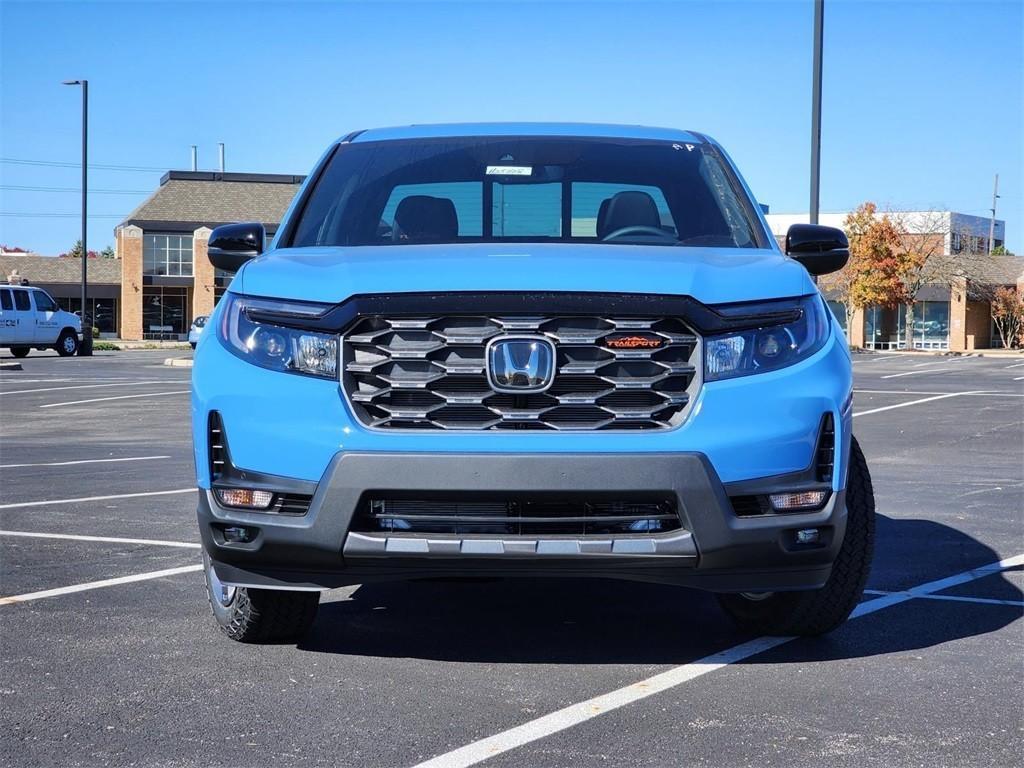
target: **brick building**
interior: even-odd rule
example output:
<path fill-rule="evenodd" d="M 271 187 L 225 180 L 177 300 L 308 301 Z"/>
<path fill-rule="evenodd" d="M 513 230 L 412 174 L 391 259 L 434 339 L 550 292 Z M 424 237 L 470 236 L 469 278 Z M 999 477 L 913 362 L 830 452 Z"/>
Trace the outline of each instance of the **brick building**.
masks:
<path fill-rule="evenodd" d="M 959 259 L 974 278 L 972 286 L 963 278 L 946 284 L 924 285 L 915 297 L 913 345 L 916 349 L 967 351 L 1002 346 L 990 316 L 987 297 L 995 287 L 1024 285 L 1024 258 L 1010 255 L 987 255 L 990 219 L 951 211 L 915 211 L 892 214 L 908 246 L 953 264 Z M 848 329 L 845 309 L 836 292 L 829 287 L 829 275 L 820 280 L 820 287 L 853 346 L 881 350 L 906 348 L 905 307 L 873 307 L 855 310 Z M 775 237 L 782 246 L 789 225 L 808 221 L 807 214 L 768 214 L 766 218 Z M 842 228 L 848 213 L 826 213 L 819 216 L 819 224 Z M 999 247 L 1005 242 L 1005 222 L 996 219 L 992 247 Z"/>
<path fill-rule="evenodd" d="M 273 234 L 304 177 L 292 175 L 184 171 L 170 171 L 162 177 L 159 188 L 121 222 L 115 229 L 115 251 L 121 266 L 117 330 L 122 339 L 184 339 L 194 316 L 209 315 L 230 279 L 230 275 L 216 273 L 205 254 L 211 229 L 221 224 L 242 221 L 259 221 Z"/>

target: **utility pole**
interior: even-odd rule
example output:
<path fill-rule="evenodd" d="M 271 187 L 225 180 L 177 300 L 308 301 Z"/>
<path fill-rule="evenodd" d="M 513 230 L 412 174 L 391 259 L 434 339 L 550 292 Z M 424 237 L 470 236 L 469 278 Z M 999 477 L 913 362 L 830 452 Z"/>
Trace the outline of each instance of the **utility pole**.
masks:
<path fill-rule="evenodd" d="M 81 187 L 81 238 L 82 252 L 81 297 L 82 340 L 78 350 L 79 356 L 91 356 L 93 352 L 92 324 L 93 318 L 87 314 L 87 265 L 88 259 L 87 236 L 87 195 L 88 181 L 87 177 L 88 115 L 88 80 L 75 80 L 71 81 L 63 81 L 63 85 L 80 85 L 82 89 L 82 153 L 81 168 L 82 174 Z"/>
<path fill-rule="evenodd" d="M 823 37 L 823 22 L 824 0 L 814 0 L 813 60 L 812 110 L 810 209 L 810 224 L 819 224 L 819 205 L 821 138 L 822 57 Z"/>
<path fill-rule="evenodd" d="M 994 179 L 994 186 L 992 202 L 990 223 L 987 252 L 990 256 L 992 250 L 995 234 L 996 210 L 998 196 L 998 184 L 999 176 L 997 172 Z"/>

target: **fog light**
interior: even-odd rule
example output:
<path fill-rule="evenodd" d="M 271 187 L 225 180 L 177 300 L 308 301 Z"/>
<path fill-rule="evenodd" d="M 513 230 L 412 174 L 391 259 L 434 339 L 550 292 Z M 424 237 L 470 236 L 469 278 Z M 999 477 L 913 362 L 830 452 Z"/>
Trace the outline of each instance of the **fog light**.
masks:
<path fill-rule="evenodd" d="M 819 508 L 828 497 L 829 491 L 825 490 L 817 491 L 804 491 L 789 493 L 770 494 L 770 500 L 775 511 L 793 511 Z"/>
<path fill-rule="evenodd" d="M 818 529 L 814 528 L 804 529 L 795 532 L 795 539 L 797 544 L 814 544 L 819 542 L 820 538 L 820 533 Z"/>
<path fill-rule="evenodd" d="M 273 493 L 269 491 L 248 489 L 233 489 L 216 489 L 216 493 L 219 500 L 224 506 L 254 509 L 268 509 L 273 501 Z"/>
<path fill-rule="evenodd" d="M 247 543 L 252 542 L 254 530 L 247 527 L 239 526 L 230 526 L 223 529 L 223 534 L 226 542 L 231 543 Z"/>

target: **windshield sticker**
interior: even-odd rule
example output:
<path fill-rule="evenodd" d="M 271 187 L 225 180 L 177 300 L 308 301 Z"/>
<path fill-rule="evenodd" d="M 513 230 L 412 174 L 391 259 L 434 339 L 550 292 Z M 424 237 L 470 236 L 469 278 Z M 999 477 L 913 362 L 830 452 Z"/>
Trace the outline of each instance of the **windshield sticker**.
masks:
<path fill-rule="evenodd" d="M 521 176 L 528 176 L 532 175 L 532 166 L 490 165 L 486 167 L 486 175 Z"/>

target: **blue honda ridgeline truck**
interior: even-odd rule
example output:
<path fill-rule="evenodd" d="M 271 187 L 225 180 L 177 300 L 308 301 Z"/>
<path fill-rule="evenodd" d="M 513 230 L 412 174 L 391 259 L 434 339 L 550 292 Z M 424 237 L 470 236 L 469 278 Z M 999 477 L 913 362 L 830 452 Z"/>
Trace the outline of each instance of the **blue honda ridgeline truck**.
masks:
<path fill-rule="evenodd" d="M 875 506 L 868 468 L 851 430 L 851 365 L 847 343 L 810 276 L 836 271 L 848 260 L 848 241 L 839 229 L 795 224 L 780 251 L 753 197 L 722 147 L 701 133 L 627 126 L 494 124 L 407 127 L 353 132 L 330 146 L 302 186 L 271 244 L 260 224 L 225 224 L 211 234 L 208 256 L 216 267 L 237 273 L 199 341 L 193 372 L 192 416 L 199 497 L 198 515 L 211 608 L 222 631 L 238 641 L 278 641 L 299 639 L 315 620 L 320 590 L 384 579 L 483 576 L 592 576 L 677 584 L 718 592 L 722 607 L 742 628 L 760 633 L 821 634 L 841 625 L 858 601 L 872 560 Z"/>

